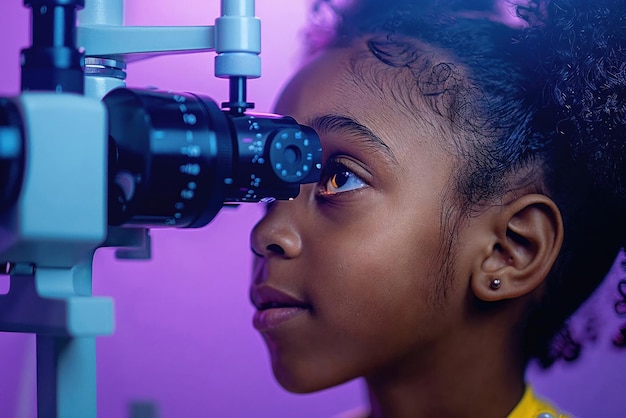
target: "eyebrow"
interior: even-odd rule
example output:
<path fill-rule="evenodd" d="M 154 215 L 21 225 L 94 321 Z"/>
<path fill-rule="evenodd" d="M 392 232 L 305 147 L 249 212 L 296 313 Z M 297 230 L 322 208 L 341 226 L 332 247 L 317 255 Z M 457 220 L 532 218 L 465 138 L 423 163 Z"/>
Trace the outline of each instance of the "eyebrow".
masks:
<path fill-rule="evenodd" d="M 350 117 L 342 115 L 332 114 L 327 114 L 316 117 L 305 123 L 321 134 L 344 133 L 349 135 L 347 140 L 359 146 L 363 146 L 367 149 L 371 149 L 382 152 L 391 162 L 398 165 L 398 161 L 394 153 L 384 141 L 367 127 Z"/>

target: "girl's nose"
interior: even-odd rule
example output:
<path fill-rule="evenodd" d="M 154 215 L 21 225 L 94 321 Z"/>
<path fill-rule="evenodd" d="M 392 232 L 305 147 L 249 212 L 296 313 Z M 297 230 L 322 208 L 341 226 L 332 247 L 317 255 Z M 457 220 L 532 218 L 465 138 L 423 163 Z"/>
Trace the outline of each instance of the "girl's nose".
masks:
<path fill-rule="evenodd" d="M 301 237 L 298 231 L 296 220 L 297 216 L 296 211 L 299 205 L 296 198 L 294 201 L 278 201 L 271 204 L 266 214 L 254 227 L 251 234 L 251 246 L 252 250 L 257 256 L 264 257 L 268 257 L 275 256 L 289 259 L 296 257 L 300 254 L 302 243 Z"/>

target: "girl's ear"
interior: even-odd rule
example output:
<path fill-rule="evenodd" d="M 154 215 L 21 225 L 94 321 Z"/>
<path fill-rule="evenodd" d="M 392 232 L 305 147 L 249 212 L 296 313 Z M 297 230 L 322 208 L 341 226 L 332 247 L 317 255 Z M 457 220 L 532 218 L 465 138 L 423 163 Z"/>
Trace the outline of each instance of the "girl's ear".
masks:
<path fill-rule="evenodd" d="M 483 258 L 472 269 L 471 288 L 476 297 L 485 301 L 494 301 L 516 298 L 530 293 L 543 282 L 556 260 L 561 248 L 564 234 L 562 217 L 555 203 L 543 194 L 527 194 L 504 205 L 497 211 L 489 211 L 485 214 L 494 218 L 483 224 L 492 238 L 484 241 L 488 247 L 482 249 Z"/>

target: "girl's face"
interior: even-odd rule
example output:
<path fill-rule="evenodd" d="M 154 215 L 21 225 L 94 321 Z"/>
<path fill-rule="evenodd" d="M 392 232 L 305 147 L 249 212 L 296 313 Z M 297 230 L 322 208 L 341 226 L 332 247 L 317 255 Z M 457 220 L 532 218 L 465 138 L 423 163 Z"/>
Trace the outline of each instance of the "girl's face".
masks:
<path fill-rule="evenodd" d="M 319 183 L 302 186 L 300 194 L 294 201 L 274 203 L 252 233 L 252 248 L 256 254 L 251 298 L 257 309 L 254 322 L 268 346 L 275 376 L 286 389 L 296 392 L 309 392 L 329 387 L 360 376 L 373 377 L 402 370 L 409 373 L 432 364 L 448 350 L 443 347 L 463 314 L 468 287 L 459 279 L 465 270 L 458 260 L 445 259 L 450 238 L 441 225 L 446 215 L 444 195 L 452 181 L 453 157 L 444 151 L 441 143 L 442 129 L 436 130 L 433 113 L 425 106 L 417 117 L 403 110 L 390 91 L 373 85 L 376 77 L 390 76 L 394 73 L 372 57 L 370 74 L 354 76 L 354 59 L 370 59 L 364 46 L 326 51 L 300 71 L 282 93 L 276 110 L 316 129 L 320 135 L 324 153 L 323 173 Z"/>

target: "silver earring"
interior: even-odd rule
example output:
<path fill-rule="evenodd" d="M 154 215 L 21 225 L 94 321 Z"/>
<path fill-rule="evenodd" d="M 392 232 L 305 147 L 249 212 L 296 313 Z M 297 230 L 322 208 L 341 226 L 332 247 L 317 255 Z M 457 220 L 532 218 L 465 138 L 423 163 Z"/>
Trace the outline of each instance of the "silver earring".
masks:
<path fill-rule="evenodd" d="M 490 285 L 490 288 L 493 290 L 497 290 L 500 288 L 501 284 L 501 280 L 497 278 L 493 279 Z"/>

